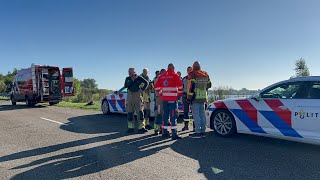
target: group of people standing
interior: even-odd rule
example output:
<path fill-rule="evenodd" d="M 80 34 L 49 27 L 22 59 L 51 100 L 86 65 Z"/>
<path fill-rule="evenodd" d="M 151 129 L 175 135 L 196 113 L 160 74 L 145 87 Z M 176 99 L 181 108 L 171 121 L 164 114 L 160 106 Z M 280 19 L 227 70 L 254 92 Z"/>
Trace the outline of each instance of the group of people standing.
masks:
<path fill-rule="evenodd" d="M 176 73 L 174 64 L 170 63 L 168 66 L 167 70 L 163 69 L 155 73 L 156 77 L 151 81 L 148 75 L 148 69 L 143 69 L 143 73 L 139 76 L 136 73 L 134 68 L 129 68 L 128 72 L 129 76 L 125 79 L 124 88 L 128 88 L 127 102 L 126 106 L 128 114 L 128 133 L 134 133 L 134 115 L 136 114 L 138 126 L 138 133 L 144 133 L 151 129 L 149 121 L 150 115 L 150 111 L 151 93 L 155 93 L 155 113 L 154 128 L 155 134 L 162 134 L 162 137 L 166 138 L 170 137 L 170 129 L 171 131 L 171 137 L 173 140 L 182 138 L 177 133 L 178 101 L 182 99 L 184 107 L 184 126 L 182 131 L 189 130 L 189 121 L 194 120 L 194 129 L 195 133 L 189 135 L 190 137 L 197 138 L 205 137 L 206 122 L 205 111 L 205 104 L 208 100 L 208 89 L 211 88 L 211 82 L 208 73 L 202 70 L 199 62 L 197 61 L 187 68 L 187 75 L 181 79 L 181 73 Z M 193 118 L 190 118 L 189 109 L 191 109 Z"/>

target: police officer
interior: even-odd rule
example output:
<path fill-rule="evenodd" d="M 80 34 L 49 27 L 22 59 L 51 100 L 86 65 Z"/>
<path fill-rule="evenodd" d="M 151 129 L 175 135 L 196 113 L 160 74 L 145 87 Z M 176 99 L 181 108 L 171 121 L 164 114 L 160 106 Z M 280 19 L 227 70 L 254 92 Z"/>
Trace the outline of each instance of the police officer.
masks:
<path fill-rule="evenodd" d="M 147 88 L 143 91 L 142 95 L 143 99 L 144 113 L 144 124 L 146 129 L 149 130 L 151 129 L 150 123 L 149 121 L 150 117 L 150 113 L 151 93 L 153 89 L 153 83 L 151 83 L 151 81 L 148 75 L 148 69 L 144 67 L 143 72 L 140 76 L 142 77 L 149 82 L 149 84 Z"/>
<path fill-rule="evenodd" d="M 173 140 L 178 139 L 182 138 L 181 137 L 177 135 L 177 127 L 178 107 L 177 102 L 179 98 L 177 97 L 181 97 L 182 93 L 182 88 L 183 88 L 181 79 L 180 78 L 175 72 L 175 67 L 172 63 L 168 65 L 168 69 L 167 70 L 164 74 L 160 75 L 155 85 L 156 91 L 159 92 L 162 98 L 163 110 L 164 111 L 162 127 L 162 137 L 166 138 L 170 136 L 169 134 L 170 124 L 168 120 L 170 116 L 170 118 L 172 134 L 172 138 Z"/>
<path fill-rule="evenodd" d="M 126 108 L 128 113 L 127 117 L 128 119 L 128 133 L 133 133 L 134 131 L 134 114 L 135 112 L 137 116 L 138 126 L 138 133 L 142 134 L 146 132 L 143 122 L 144 117 L 143 110 L 141 95 L 142 92 L 145 91 L 149 84 L 147 80 L 146 80 L 142 77 L 137 75 L 134 68 L 129 68 L 128 72 L 129 76 L 125 79 L 124 88 L 127 88 L 128 90 L 127 100 L 127 104 Z"/>

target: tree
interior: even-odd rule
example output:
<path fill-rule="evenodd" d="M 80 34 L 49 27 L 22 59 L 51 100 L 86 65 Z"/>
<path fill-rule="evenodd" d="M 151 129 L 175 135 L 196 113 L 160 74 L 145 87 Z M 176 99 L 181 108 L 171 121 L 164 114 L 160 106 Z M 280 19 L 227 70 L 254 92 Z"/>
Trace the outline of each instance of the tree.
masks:
<path fill-rule="evenodd" d="M 302 58 L 301 58 L 295 62 L 295 69 L 294 69 L 296 72 L 296 77 L 309 76 L 310 76 L 309 68 L 307 66 L 306 61 Z"/>
<path fill-rule="evenodd" d="M 74 78 L 74 86 L 75 92 L 74 90 L 76 96 L 79 92 L 80 94 L 81 88 L 81 84 L 80 86 L 81 82 L 81 81 L 76 78 Z"/>
<path fill-rule="evenodd" d="M 95 89 L 99 86 L 96 84 L 96 80 L 91 78 L 87 78 L 89 79 L 85 79 L 81 81 L 80 82 L 81 89 L 82 88 Z"/>
<path fill-rule="evenodd" d="M 0 93 L 4 93 L 6 91 L 7 87 L 3 80 L 0 80 Z"/>
<path fill-rule="evenodd" d="M 10 86 L 12 82 L 13 78 L 14 78 L 18 71 L 15 67 L 13 70 L 13 72 L 11 72 L 9 71 L 4 77 L 2 74 L 2 78 L 1 78 L 4 83 L 5 83 L 6 89 L 5 88 L 4 92 L 10 92 L 11 90 Z"/>

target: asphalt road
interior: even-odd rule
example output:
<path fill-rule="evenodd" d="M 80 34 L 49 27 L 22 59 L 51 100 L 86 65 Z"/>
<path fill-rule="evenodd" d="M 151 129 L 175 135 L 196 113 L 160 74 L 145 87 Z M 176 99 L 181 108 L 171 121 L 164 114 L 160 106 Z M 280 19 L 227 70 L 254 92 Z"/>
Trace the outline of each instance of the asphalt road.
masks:
<path fill-rule="evenodd" d="M 49 106 L 37 106 L 30 109 L 23 105 L 12 106 L 7 102 L 1 101 L 0 106 L 0 179 L 65 179 L 69 178 L 82 179 L 171 179 L 309 179 L 320 179 L 320 146 L 247 135 L 237 135 L 232 138 L 224 138 L 216 137 L 209 131 L 206 139 L 192 139 L 188 137 L 189 132 L 183 134 L 183 139 L 176 141 L 161 138 L 156 136 L 152 136 L 152 132 L 142 135 L 138 134 L 126 135 L 126 115 L 114 115 L 106 116 L 98 112 Z"/>

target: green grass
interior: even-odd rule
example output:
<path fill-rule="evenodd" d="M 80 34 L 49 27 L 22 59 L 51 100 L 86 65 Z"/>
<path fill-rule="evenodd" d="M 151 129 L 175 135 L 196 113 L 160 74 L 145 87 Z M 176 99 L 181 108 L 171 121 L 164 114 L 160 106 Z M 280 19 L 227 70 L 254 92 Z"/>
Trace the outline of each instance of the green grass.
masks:
<path fill-rule="evenodd" d="M 94 102 L 94 105 L 88 105 L 86 106 L 87 103 L 76 103 L 63 101 L 57 104 L 56 105 L 56 106 L 61 107 L 77 108 L 78 109 L 87 109 L 92 110 L 101 111 L 100 104 L 100 102 Z"/>
<path fill-rule="evenodd" d="M 2 96 L 0 96 L 0 100 L 4 100 L 5 101 L 10 100 L 10 97 Z"/>

